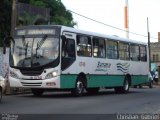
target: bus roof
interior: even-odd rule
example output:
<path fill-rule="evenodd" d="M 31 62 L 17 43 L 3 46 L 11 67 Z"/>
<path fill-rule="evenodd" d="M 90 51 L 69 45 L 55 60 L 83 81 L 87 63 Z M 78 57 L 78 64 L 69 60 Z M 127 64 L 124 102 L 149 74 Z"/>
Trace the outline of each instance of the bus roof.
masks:
<path fill-rule="evenodd" d="M 63 26 L 61 26 L 63 31 L 68 31 L 77 33 L 82 34 L 94 36 L 105 38 L 106 38 L 119 41 L 127 42 L 140 44 L 147 45 L 147 43 L 145 42 L 135 40 L 123 38 L 117 36 L 107 35 L 99 33 L 86 31 L 82 30 L 69 27 Z"/>
<path fill-rule="evenodd" d="M 48 28 L 46 27 L 60 27 L 62 31 L 64 31 L 76 33 L 81 34 L 94 36 L 99 37 L 106 38 L 118 41 L 128 42 L 132 43 L 139 44 L 147 45 L 147 42 L 145 42 L 129 39 L 123 38 L 116 36 L 109 35 L 93 32 L 91 32 L 87 31 L 74 28 L 61 25 L 31 25 L 27 26 L 23 26 L 15 29 L 22 29 L 29 28 L 40 27 L 40 28 L 44 27 Z"/>

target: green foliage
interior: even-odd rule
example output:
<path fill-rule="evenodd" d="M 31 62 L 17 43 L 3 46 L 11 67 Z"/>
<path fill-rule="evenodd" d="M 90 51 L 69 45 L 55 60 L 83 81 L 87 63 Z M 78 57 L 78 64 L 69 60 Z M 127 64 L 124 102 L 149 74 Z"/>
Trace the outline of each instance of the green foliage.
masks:
<path fill-rule="evenodd" d="M 5 37 L 10 35 L 11 21 L 11 6 L 10 8 L 11 4 L 11 1 L 9 0 L 2 0 L 0 4 L 0 46 L 3 46 L 2 42 L 3 43 L 4 36 Z"/>
<path fill-rule="evenodd" d="M 30 0 L 29 4 L 30 3 L 32 5 L 41 7 L 45 7 L 45 3 L 44 5 L 43 1 L 39 0 Z"/>
<path fill-rule="evenodd" d="M 31 15 L 25 12 L 23 16 L 18 16 L 17 19 L 18 19 L 17 26 L 31 25 L 38 25 L 43 24 L 47 24 L 45 20 L 44 20 L 42 16 L 38 15 L 34 16 L 35 15 Z"/>
<path fill-rule="evenodd" d="M 73 21 L 73 19 L 72 14 L 68 11 L 67 11 L 65 7 L 61 1 L 62 0 L 18 0 L 18 2 L 27 3 L 31 5 L 32 5 L 45 8 L 49 8 L 50 10 L 50 23 L 52 24 L 56 24 L 68 26 L 72 27 L 77 24 L 77 23 Z M 0 46 L 2 46 L 2 42 L 5 36 L 9 36 L 10 35 L 11 23 L 11 16 L 12 0 L 0 0 Z M 23 16 L 19 16 L 16 18 L 18 18 L 17 22 L 18 21 L 17 25 L 24 25 L 43 24 L 47 24 L 43 16 L 38 16 L 40 15 L 34 16 L 27 13 L 26 12 Z"/>
<path fill-rule="evenodd" d="M 50 20 L 51 24 L 56 24 L 68 26 L 72 27 L 77 24 L 77 23 L 73 21 L 73 19 L 72 14 L 68 11 L 67 11 L 65 7 L 61 1 L 62 0 L 30 0 L 29 4 L 30 3 L 32 5 L 40 6 L 43 7 L 50 8 L 50 17 L 51 15 Z"/>
<path fill-rule="evenodd" d="M 50 23 L 52 24 L 56 24 L 68 26 L 72 27 L 77 24 L 77 23 L 73 21 L 73 19 L 72 14 L 68 11 L 67 11 L 65 7 L 61 1 L 62 0 L 28 0 L 28 4 L 36 6 L 45 8 L 49 8 L 50 10 Z M 45 20 L 41 20 L 44 18 L 41 16 L 36 16 L 36 17 L 41 18 L 36 20 L 41 21 L 43 22 L 41 23 L 42 22 L 38 22 L 33 19 L 35 19 L 35 16 L 32 16 L 30 15 L 30 18 L 29 15 L 29 14 L 18 18 L 20 20 L 20 24 L 23 23 L 25 24 L 23 25 L 34 24 L 35 23 L 42 24 L 46 24 Z M 26 2 L 25 0 L 20 0 L 19 1 L 27 3 Z M 33 23 L 33 21 L 35 21 L 35 22 Z M 30 22 L 31 20 L 32 22 Z"/>

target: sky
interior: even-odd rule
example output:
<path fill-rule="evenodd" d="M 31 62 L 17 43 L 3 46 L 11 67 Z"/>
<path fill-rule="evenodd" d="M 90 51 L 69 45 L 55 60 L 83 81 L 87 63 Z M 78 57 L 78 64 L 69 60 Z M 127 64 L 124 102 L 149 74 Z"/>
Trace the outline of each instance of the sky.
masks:
<path fill-rule="evenodd" d="M 126 30 L 125 29 L 124 24 L 124 12 L 125 0 L 61 0 L 64 5 L 65 5 L 66 9 L 73 11 L 77 13 L 95 20 L 115 27 Z M 154 38 L 158 38 L 158 32 L 160 32 L 160 0 L 128 0 L 128 15 L 129 27 L 129 31 L 132 32 L 146 36 L 147 36 L 147 18 L 148 16 L 149 30 L 151 38 L 150 42 L 156 42 L 159 40 Z M 98 23 L 92 21 L 72 13 L 75 22 L 79 23 L 78 24 L 75 28 L 88 31 L 100 33 L 108 35 L 115 35 L 124 38 L 126 38 L 126 32 L 115 29 Z M 133 34 L 130 33 L 129 36 L 130 39 L 136 40 L 144 42 L 148 42 L 148 38 L 140 36 Z"/>

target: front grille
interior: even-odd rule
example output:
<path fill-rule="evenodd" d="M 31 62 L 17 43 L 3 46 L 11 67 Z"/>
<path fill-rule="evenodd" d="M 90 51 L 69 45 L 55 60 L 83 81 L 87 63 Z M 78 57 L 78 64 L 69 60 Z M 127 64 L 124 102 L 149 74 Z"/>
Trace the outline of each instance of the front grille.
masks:
<path fill-rule="evenodd" d="M 42 82 L 31 83 L 25 82 L 21 82 L 23 86 L 41 86 L 42 84 Z"/>
<path fill-rule="evenodd" d="M 32 76 L 37 76 L 42 74 L 43 70 L 44 69 L 40 70 L 20 70 L 20 71 L 23 75 Z"/>

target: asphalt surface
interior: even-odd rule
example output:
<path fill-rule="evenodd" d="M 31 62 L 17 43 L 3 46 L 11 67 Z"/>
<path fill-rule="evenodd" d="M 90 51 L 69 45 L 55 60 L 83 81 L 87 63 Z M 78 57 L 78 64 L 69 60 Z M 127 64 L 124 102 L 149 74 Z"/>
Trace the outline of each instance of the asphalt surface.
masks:
<path fill-rule="evenodd" d="M 132 88 L 128 94 L 115 94 L 114 90 L 101 90 L 99 94 L 95 95 L 87 95 L 87 94 L 81 97 L 75 97 L 71 96 L 70 92 L 52 92 L 46 93 L 42 96 L 40 97 L 36 97 L 31 94 L 3 96 L 2 104 L 1 102 L 0 105 L 0 113 L 4 113 L 25 114 L 104 114 L 125 113 L 152 113 L 157 114 L 155 113 L 160 113 L 160 87 L 156 87 L 151 89 L 145 87 L 141 89 L 137 88 L 136 89 Z"/>

